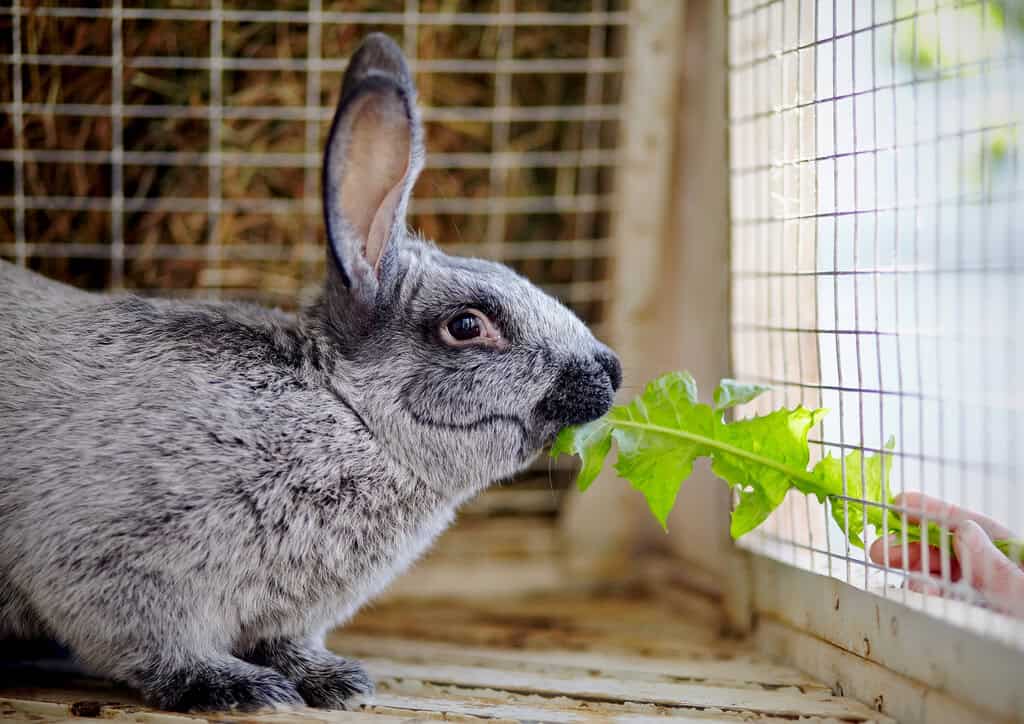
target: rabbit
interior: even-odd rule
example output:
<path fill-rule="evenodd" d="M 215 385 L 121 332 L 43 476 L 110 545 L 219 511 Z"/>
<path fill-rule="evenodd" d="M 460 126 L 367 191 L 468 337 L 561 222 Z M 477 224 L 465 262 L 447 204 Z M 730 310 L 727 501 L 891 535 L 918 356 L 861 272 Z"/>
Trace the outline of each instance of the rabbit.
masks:
<path fill-rule="evenodd" d="M 345 709 L 373 695 L 373 682 L 359 663 L 326 650 L 325 632 L 345 622 L 417 559 L 473 495 L 526 467 L 564 426 L 590 421 L 606 413 L 622 380 L 619 360 L 571 311 L 512 270 L 495 262 L 451 257 L 407 229 L 404 212 L 425 155 L 412 78 L 398 45 L 382 34 L 367 36 L 349 63 L 324 155 L 322 188 L 329 261 L 321 292 L 295 315 L 246 304 L 165 300 L 79 291 L 0 261 L 0 640 L 46 639 L 64 646 L 86 671 L 133 686 L 155 708 L 190 711 L 299 706 Z"/>

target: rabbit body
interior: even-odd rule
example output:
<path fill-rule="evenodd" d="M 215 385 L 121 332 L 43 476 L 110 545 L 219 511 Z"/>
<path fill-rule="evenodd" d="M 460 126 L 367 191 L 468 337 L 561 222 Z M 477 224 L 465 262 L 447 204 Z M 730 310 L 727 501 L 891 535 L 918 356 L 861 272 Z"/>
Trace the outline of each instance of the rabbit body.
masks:
<path fill-rule="evenodd" d="M 449 523 L 464 500 L 529 463 L 561 427 L 603 415 L 619 382 L 618 362 L 568 310 L 507 268 L 490 262 L 451 258 L 407 232 L 401 217 L 422 156 L 410 80 L 398 50 L 388 39 L 372 35 L 350 65 L 327 155 L 325 201 L 331 256 L 323 293 L 297 316 L 243 304 L 177 302 L 81 292 L 0 261 L 0 639 L 50 638 L 64 644 L 88 670 L 136 686 L 153 705 L 173 709 L 249 709 L 288 703 L 341 709 L 373 689 L 360 664 L 327 652 L 322 638 L 409 566 Z M 361 159 L 359 149 L 369 144 L 375 152 Z M 345 185 L 358 170 L 358 186 Z"/>
<path fill-rule="evenodd" d="M 340 361 L 303 334 L 296 318 L 254 307 L 183 305 L 78 293 L 0 261 L 0 420 L 0 638 L 56 635 L 92 670 L 145 687 L 147 677 L 194 662 L 176 661 L 174 648 L 208 647 L 243 653 L 275 638 L 306 640 L 343 621 L 411 562 L 451 520 L 455 508 L 474 488 L 436 488 L 379 443 L 338 391 Z M 164 649 L 167 660 L 151 661 L 153 647 Z M 158 703 L 174 709 L 175 702 L 165 694 Z"/>

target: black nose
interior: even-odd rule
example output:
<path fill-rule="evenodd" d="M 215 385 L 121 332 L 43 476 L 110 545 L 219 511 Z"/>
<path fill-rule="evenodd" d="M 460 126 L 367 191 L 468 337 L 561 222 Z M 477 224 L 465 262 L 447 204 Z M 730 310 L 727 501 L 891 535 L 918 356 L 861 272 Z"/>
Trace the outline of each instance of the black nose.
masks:
<path fill-rule="evenodd" d="M 585 423 L 598 418 L 607 413 L 612 405 L 614 393 L 621 384 L 622 372 L 618 357 L 608 349 L 603 347 L 595 352 L 572 358 L 563 363 L 557 377 L 548 392 L 538 406 L 538 413 L 547 420 L 565 425 Z"/>
<path fill-rule="evenodd" d="M 617 356 L 609 350 L 603 350 L 597 354 L 597 360 L 600 365 L 608 376 L 614 391 L 618 391 L 621 385 L 622 379 L 622 369 L 621 364 Z"/>

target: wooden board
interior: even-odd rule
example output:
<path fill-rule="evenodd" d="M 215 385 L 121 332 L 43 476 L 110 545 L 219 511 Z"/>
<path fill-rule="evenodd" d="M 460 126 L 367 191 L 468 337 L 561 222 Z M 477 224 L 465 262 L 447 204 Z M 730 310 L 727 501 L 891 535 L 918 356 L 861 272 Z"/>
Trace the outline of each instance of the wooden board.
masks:
<path fill-rule="evenodd" d="M 768 659 L 757 655 L 721 655 L 713 657 L 658 658 L 624 654 L 608 654 L 592 651 L 538 650 L 511 650 L 373 637 L 340 633 L 331 637 L 331 647 L 349 656 L 374 660 L 384 657 L 391 660 L 430 665 L 442 661 L 463 666 L 482 667 L 500 665 L 503 670 L 528 671 L 565 678 L 594 676 L 595 670 L 619 680 L 701 683 L 720 685 L 771 687 L 797 687 L 805 691 L 814 690 L 829 691 L 828 687 L 786 666 L 780 666 Z"/>
<path fill-rule="evenodd" d="M 890 591 L 891 598 L 761 556 L 751 555 L 756 606 L 760 620 L 776 635 L 759 635 L 753 640 L 771 645 L 766 650 L 802 667 L 813 661 L 817 675 L 844 683 L 844 689 L 867 701 L 887 701 L 883 708 L 908 722 L 965 721 L 1024 722 L 1024 697 L 1021 692 L 1024 651 L 979 634 L 958 622 L 907 607 L 901 601 L 902 595 Z M 922 607 L 935 606 L 935 613 L 955 611 L 961 603 L 907 592 L 908 602 Z M 826 657 L 811 641 L 823 641 L 828 647 Z M 967 719 L 956 718 L 960 710 L 980 713 Z M 783 636 L 770 623 L 780 624 L 786 632 Z M 980 613 L 963 610 L 964 616 Z M 904 681 L 914 685 L 896 686 Z M 1007 626 L 1018 625 L 1007 619 Z"/>
<path fill-rule="evenodd" d="M 351 712 L 322 712 L 308 709 L 251 714 L 172 714 L 146 709 L 134 692 L 98 680 L 57 675 L 18 682 L 0 680 L 0 721 L 55 722 L 103 719 L 161 724 L 203 722 L 270 722 L 515 721 L 562 722 L 604 721 L 637 722 L 672 720 L 707 723 L 809 721 L 892 722 L 867 706 L 834 694 L 828 686 L 757 653 L 752 643 L 720 638 L 720 618 L 707 600 L 677 592 L 665 599 L 630 590 L 600 595 L 549 595 L 519 600 L 417 600 L 379 604 L 362 613 L 350 626 L 329 636 L 328 645 L 341 654 L 362 659 L 379 684 L 373 705 Z"/>

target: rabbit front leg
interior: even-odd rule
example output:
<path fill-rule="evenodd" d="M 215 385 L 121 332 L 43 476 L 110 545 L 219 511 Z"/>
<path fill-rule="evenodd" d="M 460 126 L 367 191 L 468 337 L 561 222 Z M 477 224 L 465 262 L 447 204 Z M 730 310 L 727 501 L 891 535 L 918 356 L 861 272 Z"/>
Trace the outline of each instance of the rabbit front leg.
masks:
<path fill-rule="evenodd" d="M 163 579 L 155 574 L 148 576 L 126 564 L 115 567 L 81 564 L 94 575 L 72 580 L 67 570 L 35 588 L 35 602 L 53 637 L 65 645 L 88 672 L 123 682 L 140 690 L 147 704 L 164 710 L 193 711 L 251 710 L 305 704 L 293 683 L 277 671 L 233 657 L 226 637 L 217 633 L 228 627 L 215 617 L 203 616 L 188 590 L 162 584 Z M 106 578 L 94 574 L 107 569 Z"/>
<path fill-rule="evenodd" d="M 349 709 L 369 699 L 374 694 L 374 684 L 362 665 L 357 661 L 337 656 L 326 649 L 321 642 L 309 641 L 304 642 L 285 638 L 262 640 L 241 656 L 244 660 L 279 671 L 294 684 L 300 694 L 309 706 L 326 709 Z"/>
<path fill-rule="evenodd" d="M 160 644 L 133 631 L 112 640 L 78 635 L 78 630 L 60 638 L 69 642 L 71 651 L 92 672 L 121 681 L 139 689 L 148 704 L 160 709 L 176 711 L 250 711 L 281 706 L 301 706 L 305 703 L 294 684 L 286 677 L 274 669 L 253 664 L 225 653 L 217 653 L 207 645 L 193 645 L 185 639 L 184 632 L 167 628 L 167 639 Z"/>

